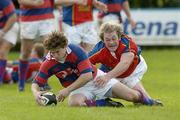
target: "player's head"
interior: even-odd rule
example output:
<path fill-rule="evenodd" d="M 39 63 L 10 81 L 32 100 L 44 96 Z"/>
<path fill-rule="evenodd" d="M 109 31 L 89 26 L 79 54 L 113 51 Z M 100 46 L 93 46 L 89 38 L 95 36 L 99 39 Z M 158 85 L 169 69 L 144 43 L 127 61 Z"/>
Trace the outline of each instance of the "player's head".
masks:
<path fill-rule="evenodd" d="M 51 51 L 52 50 L 61 48 L 65 48 L 67 46 L 68 42 L 67 38 L 63 32 L 54 31 L 55 32 L 53 32 L 47 36 L 49 37 L 43 42 L 45 43 L 43 43 L 46 49 Z"/>
<path fill-rule="evenodd" d="M 55 58 L 58 60 L 62 59 L 63 58 L 67 55 L 67 51 L 66 48 L 68 44 L 68 42 L 67 38 L 64 33 L 55 31 L 51 33 L 51 35 L 50 33 L 48 37 L 43 43 L 45 47 L 45 49 L 49 50 L 51 54 Z"/>
<path fill-rule="evenodd" d="M 113 52 L 118 48 L 119 44 L 119 40 L 121 37 L 122 33 L 122 29 L 120 25 L 120 24 L 115 23 L 111 22 L 109 22 L 102 24 L 102 25 L 100 29 L 100 37 L 104 43 L 107 48 L 112 52 Z"/>
<path fill-rule="evenodd" d="M 44 57 L 45 50 L 43 44 L 41 43 L 35 43 L 33 46 L 31 54 L 31 57 L 35 57 L 42 58 Z"/>
<path fill-rule="evenodd" d="M 103 42 L 104 38 L 104 34 L 115 32 L 116 32 L 116 33 L 118 37 L 118 39 L 120 39 L 122 34 L 123 34 L 123 31 L 122 26 L 118 23 L 116 23 L 112 21 L 104 23 L 103 23 L 100 28 L 100 37 Z"/>

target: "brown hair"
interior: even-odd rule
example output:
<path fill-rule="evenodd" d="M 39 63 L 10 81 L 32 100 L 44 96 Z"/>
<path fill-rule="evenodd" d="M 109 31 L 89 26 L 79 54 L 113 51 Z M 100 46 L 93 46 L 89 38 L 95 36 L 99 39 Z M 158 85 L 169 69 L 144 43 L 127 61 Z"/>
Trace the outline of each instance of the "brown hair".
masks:
<path fill-rule="evenodd" d="M 33 47 L 33 50 L 38 54 L 36 55 L 40 58 L 43 58 L 44 56 L 45 51 L 44 47 L 42 43 L 35 43 Z"/>
<path fill-rule="evenodd" d="M 123 33 L 122 26 L 120 24 L 116 23 L 115 23 L 111 21 L 112 22 L 107 22 L 102 24 L 100 28 L 100 35 L 99 35 L 102 41 L 104 40 L 103 36 L 104 38 L 104 33 L 110 33 L 116 31 L 118 35 L 118 38 L 120 38 Z"/>
<path fill-rule="evenodd" d="M 50 34 L 49 34 L 47 39 L 46 40 L 45 39 L 43 43 L 45 48 L 45 49 L 50 50 L 58 49 L 59 48 L 63 48 L 67 46 L 68 42 L 68 41 L 64 33 L 62 32 L 55 31 L 53 32 Z"/>

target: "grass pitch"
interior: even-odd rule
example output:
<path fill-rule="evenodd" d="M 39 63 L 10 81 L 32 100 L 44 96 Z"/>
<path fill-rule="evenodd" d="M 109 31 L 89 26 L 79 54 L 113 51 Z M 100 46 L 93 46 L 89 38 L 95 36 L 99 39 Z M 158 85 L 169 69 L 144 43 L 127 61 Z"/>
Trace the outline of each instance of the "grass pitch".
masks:
<path fill-rule="evenodd" d="M 154 98 L 158 98 L 162 100 L 164 104 L 164 107 L 150 107 L 144 106 L 136 107 L 132 105 L 132 103 L 127 102 L 120 100 L 127 106 L 124 108 L 106 108 L 108 107 L 100 108 L 86 108 L 84 107 L 80 108 L 76 108 L 68 107 L 67 100 L 64 102 L 53 107 L 54 106 L 45 107 L 39 106 L 35 103 L 34 99 L 30 90 L 30 84 L 26 84 L 26 88 L 25 92 L 19 93 L 17 89 L 17 84 L 13 84 L 9 85 L 5 84 L 0 86 L 0 120 L 180 120 L 180 113 L 179 115 L 180 108 L 180 50 L 144 50 L 142 53 L 148 65 L 148 70 L 144 77 L 142 81 L 145 87 L 150 94 Z M 53 89 L 54 94 L 55 92 L 56 94 L 61 87 L 58 81 L 54 76 L 49 81 L 49 83 Z M 18 58 L 18 53 L 11 53 L 8 59 L 14 59 Z"/>

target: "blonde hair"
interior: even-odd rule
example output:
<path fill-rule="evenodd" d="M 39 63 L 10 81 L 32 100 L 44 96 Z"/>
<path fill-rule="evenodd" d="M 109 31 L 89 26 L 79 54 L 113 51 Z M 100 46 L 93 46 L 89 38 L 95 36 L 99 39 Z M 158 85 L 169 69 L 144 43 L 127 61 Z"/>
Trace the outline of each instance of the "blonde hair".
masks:
<path fill-rule="evenodd" d="M 110 33 L 116 31 L 118 35 L 118 38 L 120 38 L 123 33 L 123 31 L 122 26 L 118 23 L 113 22 L 111 21 L 112 22 L 107 22 L 102 24 L 100 28 L 100 35 L 99 35 L 102 41 L 104 41 L 103 36 L 104 38 L 104 33 Z"/>

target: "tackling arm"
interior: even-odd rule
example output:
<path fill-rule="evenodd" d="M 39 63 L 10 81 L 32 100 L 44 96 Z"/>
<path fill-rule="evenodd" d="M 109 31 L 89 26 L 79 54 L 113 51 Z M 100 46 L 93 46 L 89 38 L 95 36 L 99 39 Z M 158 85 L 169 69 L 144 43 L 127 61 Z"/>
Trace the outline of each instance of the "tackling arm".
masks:
<path fill-rule="evenodd" d="M 61 100 L 61 102 L 64 101 L 64 100 L 70 93 L 71 92 L 74 90 L 75 90 L 81 87 L 87 83 L 89 81 L 93 79 L 93 77 L 92 72 L 87 72 L 89 73 L 85 73 L 79 76 L 79 78 L 69 86 L 68 87 L 61 90 L 59 92 L 57 96 L 57 100 L 60 102 Z"/>
<path fill-rule="evenodd" d="M 113 78 L 117 78 L 116 77 L 122 74 L 128 69 L 132 62 L 134 58 L 134 53 L 130 52 L 122 54 L 121 58 L 121 62 L 118 63 L 115 68 L 110 71 L 105 75 L 97 77 L 95 81 L 95 85 L 99 87 L 101 87 L 105 86 L 108 81 Z"/>
<path fill-rule="evenodd" d="M 108 72 L 105 76 L 108 80 L 112 78 L 114 78 L 124 73 L 129 67 L 133 61 L 134 57 L 134 53 L 130 52 L 126 52 L 128 53 L 124 53 L 122 54 L 120 62 L 117 64 L 115 68 Z"/>
<path fill-rule="evenodd" d="M 99 1 L 95 0 L 93 0 L 93 6 L 100 10 L 104 12 L 107 12 L 108 11 L 107 6 L 107 5 Z"/>
<path fill-rule="evenodd" d="M 73 83 L 69 86 L 67 88 L 70 92 L 79 88 L 86 84 L 87 82 L 93 79 L 93 77 L 92 72 L 87 72 L 89 73 L 85 73 L 79 76 L 79 78 Z"/>
<path fill-rule="evenodd" d="M 117 64 L 115 68 L 110 71 L 105 75 L 97 77 L 95 81 L 95 85 L 99 87 L 101 87 L 105 86 L 108 81 L 113 78 L 115 78 L 120 75 L 124 73 L 129 67 L 133 61 L 134 57 L 134 53 L 130 52 L 126 53 L 123 53 L 121 57 L 121 61 Z"/>

